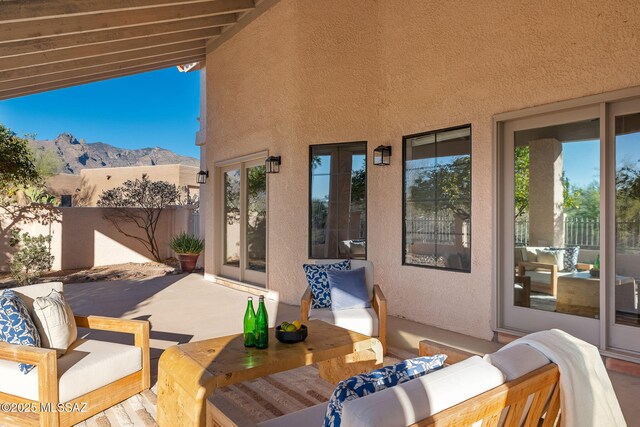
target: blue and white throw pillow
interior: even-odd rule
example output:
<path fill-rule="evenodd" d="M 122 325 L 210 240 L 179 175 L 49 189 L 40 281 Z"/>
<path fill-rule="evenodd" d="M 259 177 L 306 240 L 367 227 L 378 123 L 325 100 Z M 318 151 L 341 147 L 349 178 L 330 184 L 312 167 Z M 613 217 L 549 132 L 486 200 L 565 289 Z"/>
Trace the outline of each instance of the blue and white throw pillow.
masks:
<path fill-rule="evenodd" d="M 331 301 L 330 288 L 327 273 L 328 270 L 350 270 L 351 266 L 351 261 L 349 260 L 339 262 L 330 264 L 304 264 L 303 266 L 310 289 L 313 296 L 311 308 L 327 308 L 331 307 Z"/>
<path fill-rule="evenodd" d="M 406 382 L 422 376 L 443 367 L 447 356 L 442 354 L 432 356 L 427 356 L 410 359 L 363 374 L 357 375 L 340 382 L 329 400 L 324 422 L 324 427 L 340 427 L 344 403 Z"/>
<path fill-rule="evenodd" d="M 20 297 L 12 290 L 6 289 L 0 298 L 0 340 L 12 344 L 40 347 L 40 337 L 34 323 L 29 314 L 27 307 Z M 26 374 L 35 366 L 21 362 L 19 366 L 20 371 Z"/>
<path fill-rule="evenodd" d="M 563 260 L 563 267 L 561 271 L 566 272 L 576 272 L 577 270 L 576 266 L 578 262 L 578 259 L 580 247 L 578 246 L 571 247 L 561 248 L 552 247 L 549 249 L 556 251 L 563 251 L 564 255 Z"/>

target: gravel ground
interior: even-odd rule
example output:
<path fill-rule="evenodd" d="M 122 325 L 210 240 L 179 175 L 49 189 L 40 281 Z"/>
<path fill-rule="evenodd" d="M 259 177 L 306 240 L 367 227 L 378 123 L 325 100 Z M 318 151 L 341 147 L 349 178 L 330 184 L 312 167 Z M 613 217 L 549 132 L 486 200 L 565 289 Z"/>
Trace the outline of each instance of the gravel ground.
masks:
<path fill-rule="evenodd" d="M 179 263 L 176 259 L 170 258 L 161 263 L 154 262 L 144 263 L 128 263 L 82 269 L 77 269 L 53 271 L 47 273 L 38 279 L 37 282 L 44 282 L 61 281 L 64 283 L 79 283 L 101 281 L 124 280 L 141 280 L 149 278 L 176 274 L 180 273 Z M 4 272 L 0 274 L 0 288 L 11 287 L 16 285 L 9 274 Z"/>

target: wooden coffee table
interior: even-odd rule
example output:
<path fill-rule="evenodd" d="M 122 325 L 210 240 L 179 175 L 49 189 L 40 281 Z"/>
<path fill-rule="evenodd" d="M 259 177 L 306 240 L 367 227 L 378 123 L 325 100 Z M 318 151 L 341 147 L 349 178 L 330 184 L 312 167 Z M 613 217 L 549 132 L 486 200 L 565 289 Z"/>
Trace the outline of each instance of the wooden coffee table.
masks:
<path fill-rule="evenodd" d="M 269 348 L 262 350 L 244 347 L 242 334 L 233 335 L 169 347 L 164 351 L 159 361 L 158 382 L 157 419 L 159 426 L 205 426 L 207 419 L 206 401 L 217 388 L 312 364 L 317 363 L 322 378 L 335 384 L 344 379 L 382 366 L 383 354 L 382 344 L 377 339 L 316 320 L 306 322 L 310 334 L 304 342 L 293 344 L 283 344 L 275 339 L 274 328 L 270 329 Z"/>

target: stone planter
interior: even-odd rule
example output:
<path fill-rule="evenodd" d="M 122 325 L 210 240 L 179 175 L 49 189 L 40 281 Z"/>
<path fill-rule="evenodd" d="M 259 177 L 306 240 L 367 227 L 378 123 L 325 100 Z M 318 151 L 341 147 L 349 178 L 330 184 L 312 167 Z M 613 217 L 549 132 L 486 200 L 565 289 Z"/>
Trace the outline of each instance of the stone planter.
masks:
<path fill-rule="evenodd" d="M 181 271 L 184 273 L 192 273 L 196 266 L 197 261 L 199 257 L 199 254 L 178 254 L 178 257 L 180 264 Z"/>

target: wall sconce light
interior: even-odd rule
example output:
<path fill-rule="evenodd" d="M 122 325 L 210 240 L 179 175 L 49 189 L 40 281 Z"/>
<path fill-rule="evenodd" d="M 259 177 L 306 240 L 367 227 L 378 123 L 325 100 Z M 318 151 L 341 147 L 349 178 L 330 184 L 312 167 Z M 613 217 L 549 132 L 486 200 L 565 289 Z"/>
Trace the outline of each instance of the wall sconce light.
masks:
<path fill-rule="evenodd" d="M 265 161 L 265 169 L 266 173 L 279 173 L 281 162 L 281 156 L 269 156 Z"/>
<path fill-rule="evenodd" d="M 374 149 L 374 155 L 373 164 L 379 166 L 383 166 L 390 165 L 390 159 L 392 151 L 392 146 L 387 146 L 381 145 Z"/>
<path fill-rule="evenodd" d="M 198 184 L 205 184 L 208 177 L 209 177 L 209 173 L 210 172 L 201 170 L 201 171 L 198 172 L 196 178 Z"/>

